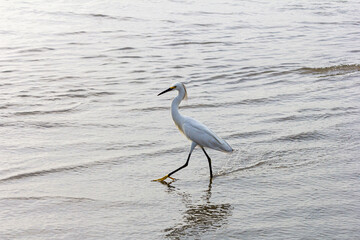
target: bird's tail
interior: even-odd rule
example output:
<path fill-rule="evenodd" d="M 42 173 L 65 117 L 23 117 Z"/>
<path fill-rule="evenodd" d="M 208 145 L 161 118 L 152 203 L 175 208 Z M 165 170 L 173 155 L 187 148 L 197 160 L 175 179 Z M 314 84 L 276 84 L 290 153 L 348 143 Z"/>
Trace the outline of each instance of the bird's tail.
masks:
<path fill-rule="evenodd" d="M 233 152 L 233 149 L 224 139 L 223 142 L 221 146 L 221 150 L 225 152 Z"/>

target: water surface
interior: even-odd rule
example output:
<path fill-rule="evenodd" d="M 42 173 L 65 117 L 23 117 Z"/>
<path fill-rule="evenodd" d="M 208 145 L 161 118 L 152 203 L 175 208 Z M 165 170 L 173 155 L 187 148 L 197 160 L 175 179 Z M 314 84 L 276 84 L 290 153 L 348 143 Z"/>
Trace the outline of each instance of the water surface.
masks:
<path fill-rule="evenodd" d="M 4 1 L 0 7 L 0 91 L 0 239 L 290 239 L 357 239 L 360 234 L 359 154 L 360 150 L 360 18 L 358 1 L 103 1 L 59 1 L 50 3 L 39 1 Z M 210 183 L 206 157 L 198 148 L 194 151 L 189 166 L 174 175 L 178 180 L 170 184 L 153 183 L 149 180 L 161 177 L 185 163 L 191 144 L 178 132 L 171 119 L 169 108 L 175 93 L 155 96 L 177 81 L 185 82 L 190 100 L 182 103 L 181 113 L 198 119 L 231 144 L 236 151 L 231 155 L 207 150 L 213 160 L 214 180 Z"/>

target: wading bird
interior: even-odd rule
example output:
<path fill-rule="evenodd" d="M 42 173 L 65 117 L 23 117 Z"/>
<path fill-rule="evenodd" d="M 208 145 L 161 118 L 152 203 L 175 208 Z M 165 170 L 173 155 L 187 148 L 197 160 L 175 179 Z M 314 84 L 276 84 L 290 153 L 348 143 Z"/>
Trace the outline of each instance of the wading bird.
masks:
<path fill-rule="evenodd" d="M 187 166 L 191 155 L 195 147 L 198 146 L 202 149 L 207 158 L 209 164 L 210 174 L 210 180 L 213 176 L 212 171 L 211 160 L 204 148 L 209 148 L 220 151 L 227 152 L 232 152 L 233 150 L 231 146 L 224 140 L 219 137 L 213 132 L 203 124 L 192 118 L 184 116 L 179 113 L 179 105 L 183 99 L 187 98 L 187 92 L 184 83 L 176 83 L 166 90 L 158 94 L 158 96 L 170 91 L 174 90 L 178 90 L 178 96 L 176 96 L 172 102 L 171 109 L 171 113 L 175 124 L 182 133 L 192 142 L 189 154 L 186 163 L 182 166 L 161 178 L 152 181 L 159 181 L 161 182 L 168 178 L 176 180 L 170 176 Z"/>

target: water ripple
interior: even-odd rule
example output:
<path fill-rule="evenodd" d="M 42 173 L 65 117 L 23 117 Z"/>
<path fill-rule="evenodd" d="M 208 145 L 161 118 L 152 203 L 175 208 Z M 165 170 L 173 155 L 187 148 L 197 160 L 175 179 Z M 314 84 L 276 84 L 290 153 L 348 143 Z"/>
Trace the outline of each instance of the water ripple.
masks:
<path fill-rule="evenodd" d="M 54 114 L 60 114 L 72 112 L 76 111 L 80 105 L 82 105 L 83 104 L 78 104 L 78 105 L 68 108 L 59 109 L 51 110 L 42 110 L 24 111 L 18 111 L 13 114 L 16 116 L 35 115 L 39 115 Z"/>
<path fill-rule="evenodd" d="M 354 72 L 360 71 L 360 64 L 348 64 L 346 65 L 338 65 L 326 67 L 307 67 L 299 68 L 298 71 L 303 74 L 346 74 Z"/>
<path fill-rule="evenodd" d="M 325 134 L 321 133 L 318 131 L 310 131 L 308 132 L 303 132 L 280 137 L 280 138 L 275 139 L 278 141 L 282 141 L 286 142 L 288 141 L 293 142 L 306 141 L 310 141 L 319 140 L 325 138 L 326 136 Z"/>

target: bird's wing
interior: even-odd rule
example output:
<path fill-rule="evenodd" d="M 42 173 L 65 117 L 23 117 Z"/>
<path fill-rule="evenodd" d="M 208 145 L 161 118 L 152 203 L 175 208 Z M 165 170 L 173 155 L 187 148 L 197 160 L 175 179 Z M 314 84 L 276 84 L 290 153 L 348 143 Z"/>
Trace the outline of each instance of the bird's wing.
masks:
<path fill-rule="evenodd" d="M 232 150 L 231 146 L 225 141 L 219 137 L 217 135 L 204 125 L 196 120 L 191 118 L 187 118 L 184 122 L 182 126 L 185 135 L 191 140 L 203 147 L 206 147 L 221 151 L 231 152 Z"/>

